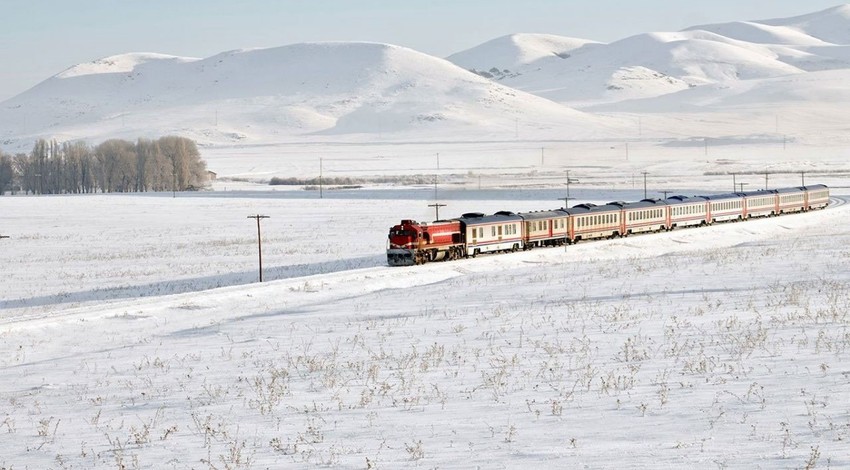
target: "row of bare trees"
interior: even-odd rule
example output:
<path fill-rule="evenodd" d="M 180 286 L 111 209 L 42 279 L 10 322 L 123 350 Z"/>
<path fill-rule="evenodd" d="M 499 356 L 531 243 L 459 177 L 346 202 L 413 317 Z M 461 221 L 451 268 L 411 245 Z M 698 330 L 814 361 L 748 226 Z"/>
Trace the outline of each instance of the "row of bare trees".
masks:
<path fill-rule="evenodd" d="M 29 154 L 22 153 L 12 156 L 0 152 L 0 195 L 18 191 L 29 194 L 56 194 L 110 192 L 135 192 L 183 190 L 200 186 L 207 180 L 206 164 L 202 159 L 194 141 L 183 137 L 167 136 L 155 140 L 139 139 L 135 142 L 117 139 L 108 140 L 94 147 L 82 142 L 60 143 L 54 141 L 38 140 Z"/>

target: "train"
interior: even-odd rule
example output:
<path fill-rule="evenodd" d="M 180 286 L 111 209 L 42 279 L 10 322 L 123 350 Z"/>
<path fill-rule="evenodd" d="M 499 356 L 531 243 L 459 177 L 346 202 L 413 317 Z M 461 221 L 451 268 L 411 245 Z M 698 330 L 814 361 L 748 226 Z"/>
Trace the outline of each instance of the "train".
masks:
<path fill-rule="evenodd" d="M 615 201 L 602 205 L 584 203 L 556 209 L 516 213 L 508 211 L 500 211 L 490 215 L 478 212 L 466 213 L 457 218 L 421 223 L 411 219 L 405 219 L 390 228 L 387 249 L 387 261 L 389 266 L 406 266 L 473 257 L 486 253 L 514 252 L 538 247 L 572 245 L 583 240 L 625 237 L 635 234 L 667 231 L 688 227 L 708 226 L 720 222 L 742 221 L 759 217 L 770 217 L 825 208 L 829 203 L 829 188 L 825 185 L 816 185 L 699 196 L 674 195 L 663 199 L 649 198 L 634 202 Z"/>

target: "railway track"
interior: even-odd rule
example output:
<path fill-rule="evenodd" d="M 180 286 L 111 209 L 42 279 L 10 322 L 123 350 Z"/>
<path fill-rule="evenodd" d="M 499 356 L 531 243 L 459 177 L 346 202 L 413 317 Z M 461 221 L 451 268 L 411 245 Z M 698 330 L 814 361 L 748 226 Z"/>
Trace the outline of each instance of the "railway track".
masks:
<path fill-rule="evenodd" d="M 843 205 L 847 203 L 847 197 L 831 196 L 830 195 L 829 202 L 829 206 L 827 207 L 832 208 L 837 207 Z"/>

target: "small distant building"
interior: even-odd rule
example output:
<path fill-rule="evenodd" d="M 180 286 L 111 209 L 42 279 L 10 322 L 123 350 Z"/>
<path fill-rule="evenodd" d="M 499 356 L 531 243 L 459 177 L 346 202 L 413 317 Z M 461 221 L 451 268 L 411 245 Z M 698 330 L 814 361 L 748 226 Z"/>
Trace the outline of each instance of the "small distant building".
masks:
<path fill-rule="evenodd" d="M 217 173 L 208 170 L 206 173 L 207 173 L 207 177 L 208 181 L 215 181 L 217 178 Z"/>

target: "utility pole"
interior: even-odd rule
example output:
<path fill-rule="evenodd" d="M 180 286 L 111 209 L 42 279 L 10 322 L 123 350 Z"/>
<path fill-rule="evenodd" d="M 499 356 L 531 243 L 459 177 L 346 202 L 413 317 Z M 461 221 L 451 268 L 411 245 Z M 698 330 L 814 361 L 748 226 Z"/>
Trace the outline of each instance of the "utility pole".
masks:
<path fill-rule="evenodd" d="M 641 173 L 643 174 L 644 192 L 644 199 L 648 198 L 647 197 L 647 176 L 648 172 L 644 171 Z"/>
<path fill-rule="evenodd" d="M 569 200 L 573 199 L 568 196 L 566 197 L 560 198 L 557 200 L 564 200 L 565 204 L 564 207 L 565 209 L 569 208 L 568 203 Z"/>
<path fill-rule="evenodd" d="M 673 191 L 663 190 L 661 191 L 660 191 L 663 195 L 664 199 L 667 199 L 667 195 Z"/>
<path fill-rule="evenodd" d="M 765 190 L 768 190 L 769 186 L 768 182 L 769 178 L 769 173 L 767 172 L 765 172 Z"/>
<path fill-rule="evenodd" d="M 437 153 L 436 154 L 436 167 L 439 171 L 440 167 L 439 152 Z"/>
<path fill-rule="evenodd" d="M 566 170 L 566 199 L 571 199 L 570 196 L 570 180 L 569 173 L 570 175 L 570 170 Z"/>
<path fill-rule="evenodd" d="M 733 179 L 733 192 L 735 192 L 737 187 L 736 178 L 736 174 L 734 173 L 732 173 Z"/>
<path fill-rule="evenodd" d="M 262 256 L 261 240 L 261 236 L 260 221 L 262 219 L 270 218 L 270 216 L 262 215 L 255 215 L 246 217 L 256 219 L 257 223 L 258 243 L 259 269 L 259 282 L 263 282 Z"/>
<path fill-rule="evenodd" d="M 319 179 L 320 199 L 324 198 L 323 197 L 323 160 L 320 156 L 319 161 L 320 159 L 320 172 Z"/>
<path fill-rule="evenodd" d="M 446 204 L 441 204 L 437 202 L 433 203 L 435 204 L 429 204 L 428 207 L 434 207 L 436 212 L 435 217 L 436 215 L 436 221 L 440 220 L 439 215 L 439 208 L 442 207 L 446 207 Z"/>
<path fill-rule="evenodd" d="M 740 187 L 740 192 L 743 192 L 743 186 L 748 185 L 748 183 L 742 182 L 743 183 L 738 183 L 739 189 Z"/>
<path fill-rule="evenodd" d="M 805 171 L 802 171 L 801 174 L 801 184 L 804 188 L 805 186 Z"/>

